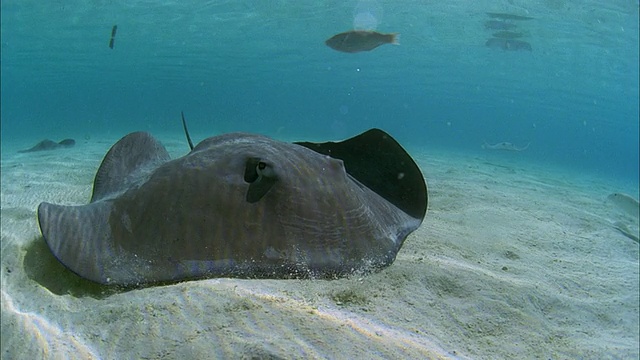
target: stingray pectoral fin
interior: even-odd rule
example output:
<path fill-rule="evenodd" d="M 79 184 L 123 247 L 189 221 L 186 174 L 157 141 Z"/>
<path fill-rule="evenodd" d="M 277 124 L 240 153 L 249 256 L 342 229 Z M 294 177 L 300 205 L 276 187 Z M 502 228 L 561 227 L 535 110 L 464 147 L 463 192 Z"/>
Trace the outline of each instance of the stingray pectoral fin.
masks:
<path fill-rule="evenodd" d="M 170 160 L 170 156 L 162 144 L 151 135 L 145 132 L 135 132 L 129 134 L 114 144 L 104 158 L 95 176 L 93 191 L 91 203 L 103 199 L 128 188 L 127 182 L 134 178 L 136 173 L 139 175 L 143 172 L 149 172 L 154 168 L 167 161 Z"/>
<path fill-rule="evenodd" d="M 46 139 L 37 144 L 31 148 L 23 150 L 18 151 L 19 153 L 23 153 L 41 151 L 57 149 L 60 145 L 52 140 Z"/>
<path fill-rule="evenodd" d="M 306 147 L 319 153 L 343 160 L 347 173 L 373 191 L 412 217 L 422 220 L 426 214 L 428 198 L 426 183 L 419 167 L 411 157 L 394 138 L 382 130 L 374 128 L 354 137 L 338 142 L 313 143 L 309 142 L 296 142 L 296 144 Z"/>
<path fill-rule="evenodd" d="M 63 206 L 46 203 L 41 203 L 38 208 L 38 220 L 44 239 L 56 258 L 64 265 L 72 271 L 82 277 L 93 281 L 105 284 L 114 283 L 128 283 L 127 279 L 134 274 L 128 274 L 129 266 L 118 250 L 114 248 L 109 222 L 109 216 L 112 210 L 112 203 L 103 201 L 83 206 Z"/>

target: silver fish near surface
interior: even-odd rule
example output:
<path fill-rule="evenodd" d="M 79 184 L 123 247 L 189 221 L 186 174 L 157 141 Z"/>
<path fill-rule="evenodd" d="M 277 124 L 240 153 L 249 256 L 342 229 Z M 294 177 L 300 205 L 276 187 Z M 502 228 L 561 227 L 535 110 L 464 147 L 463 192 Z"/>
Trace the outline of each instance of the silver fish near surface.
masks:
<path fill-rule="evenodd" d="M 398 45 L 399 34 L 395 33 L 386 34 L 365 30 L 353 30 L 335 35 L 324 42 L 326 45 L 335 50 L 349 53 L 353 53 L 372 50 L 384 44 L 391 44 Z"/>

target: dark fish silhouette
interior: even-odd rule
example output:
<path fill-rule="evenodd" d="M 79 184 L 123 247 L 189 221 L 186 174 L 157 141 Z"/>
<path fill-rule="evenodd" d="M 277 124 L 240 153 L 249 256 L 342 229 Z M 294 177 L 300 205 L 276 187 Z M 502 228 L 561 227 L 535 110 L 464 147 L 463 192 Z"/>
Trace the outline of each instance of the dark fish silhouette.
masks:
<path fill-rule="evenodd" d="M 138 284 L 208 277 L 227 276 L 278 278 L 297 277 L 331 277 L 385 267 L 393 262 L 406 237 L 420 226 L 427 209 L 427 189 L 421 171 L 413 160 L 391 136 L 379 129 L 372 129 L 352 138 L 339 142 L 311 143 L 285 143 L 259 135 L 240 133 L 225 134 L 203 140 L 185 156 L 172 161 L 163 146 L 147 132 L 136 132 L 125 136 L 110 149 L 97 172 L 90 204 L 80 206 L 64 206 L 42 203 L 38 208 L 38 218 L 43 237 L 56 258 L 79 276 L 104 284 Z"/>
<path fill-rule="evenodd" d="M 114 25 L 112 28 L 111 36 L 109 44 L 109 46 L 112 50 L 114 48 L 115 38 L 117 30 L 117 25 Z"/>
<path fill-rule="evenodd" d="M 20 153 L 32 152 L 41 151 L 52 150 L 62 148 L 67 148 L 75 146 L 75 140 L 71 139 L 66 139 L 61 141 L 57 143 L 49 139 L 45 139 L 37 144 L 31 148 L 23 150 L 17 151 Z"/>
<path fill-rule="evenodd" d="M 488 47 L 511 51 L 522 51 L 520 50 L 533 51 L 530 43 L 524 41 L 513 39 L 495 38 L 491 38 L 487 40 L 485 45 Z"/>
<path fill-rule="evenodd" d="M 517 21 L 524 20 L 530 20 L 534 18 L 530 17 L 516 15 L 504 13 L 499 13 L 487 12 L 487 15 L 492 18 L 495 18 L 505 20 L 519 20 Z"/>
<path fill-rule="evenodd" d="M 516 28 L 517 27 L 515 24 L 506 22 L 504 21 L 493 20 L 489 20 L 484 23 L 484 25 L 486 29 L 495 30 L 511 30 Z"/>
<path fill-rule="evenodd" d="M 373 31 L 357 30 L 350 31 L 338 34 L 325 41 L 325 44 L 335 50 L 343 52 L 352 53 L 372 50 L 384 44 L 393 44 L 397 45 L 399 34 L 395 33 L 388 34 L 384 34 Z"/>

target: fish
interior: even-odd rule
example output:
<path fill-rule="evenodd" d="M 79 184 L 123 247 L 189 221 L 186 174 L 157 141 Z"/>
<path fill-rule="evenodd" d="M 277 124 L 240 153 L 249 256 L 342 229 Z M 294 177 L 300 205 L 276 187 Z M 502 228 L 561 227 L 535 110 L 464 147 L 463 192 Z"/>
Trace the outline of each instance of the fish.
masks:
<path fill-rule="evenodd" d="M 490 144 L 486 142 L 483 143 L 482 147 L 481 145 L 482 149 L 495 150 L 517 151 L 523 151 L 527 149 L 529 147 L 530 143 L 523 147 L 518 147 L 513 144 L 509 142 L 502 142 L 494 144 Z"/>
<path fill-rule="evenodd" d="M 110 38 L 109 45 L 110 49 L 112 49 L 114 48 L 115 38 L 117 30 L 117 25 L 114 25 L 112 28 L 111 36 Z"/>
<path fill-rule="evenodd" d="M 504 21 L 493 20 L 489 20 L 484 23 L 484 25 L 486 29 L 495 30 L 511 30 L 516 28 L 517 27 L 515 24 L 506 22 Z"/>
<path fill-rule="evenodd" d="M 487 47 L 505 50 L 506 51 L 521 51 L 519 50 L 533 51 L 530 43 L 524 41 L 513 39 L 495 38 L 495 37 L 487 40 L 485 44 Z"/>
<path fill-rule="evenodd" d="M 525 34 L 518 32 L 504 31 L 500 31 L 492 34 L 493 38 L 513 39 L 522 37 Z"/>
<path fill-rule="evenodd" d="M 22 153 L 52 150 L 62 148 L 69 148 L 75 146 L 75 140 L 71 139 L 65 139 L 61 141 L 56 143 L 57 142 L 47 139 L 41 141 L 37 144 L 29 149 L 20 150 L 17 152 Z"/>
<path fill-rule="evenodd" d="M 498 13 L 488 12 L 486 13 L 489 17 L 494 18 L 496 18 L 504 20 L 519 20 L 517 21 L 524 20 L 531 20 L 535 18 L 523 16 L 504 13 Z"/>
<path fill-rule="evenodd" d="M 391 44 L 398 45 L 399 35 L 398 33 L 383 34 L 374 31 L 362 30 L 352 30 L 335 35 L 324 42 L 326 45 L 335 50 L 349 53 L 353 53 L 372 50 L 384 44 Z"/>
<path fill-rule="evenodd" d="M 109 149 L 96 173 L 90 202 L 86 205 L 66 206 L 43 202 L 38 206 L 37 215 L 43 239 L 56 258 L 69 269 L 81 277 L 101 284 L 133 286 L 217 277 L 272 278 L 330 278 L 379 270 L 392 264 L 407 237 L 421 225 L 427 212 L 428 194 L 424 176 L 412 157 L 385 131 L 374 128 L 346 140 L 335 142 L 282 142 L 262 135 L 249 133 L 228 133 L 204 139 L 183 157 L 171 159 L 164 146 L 148 132 L 136 132 L 126 135 Z M 191 142 L 183 117 L 185 132 Z"/>

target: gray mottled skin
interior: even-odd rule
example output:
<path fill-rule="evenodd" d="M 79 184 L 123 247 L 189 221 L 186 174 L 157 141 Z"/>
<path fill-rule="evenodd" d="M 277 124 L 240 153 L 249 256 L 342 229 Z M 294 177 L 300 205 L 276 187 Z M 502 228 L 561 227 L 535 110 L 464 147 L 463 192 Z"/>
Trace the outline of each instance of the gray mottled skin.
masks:
<path fill-rule="evenodd" d="M 184 157 L 170 161 L 165 148 L 147 133 L 131 133 L 116 144 L 107 155 L 96 176 L 91 204 L 81 206 L 64 206 L 42 203 L 38 209 L 38 218 L 43 235 L 52 252 L 63 264 L 82 277 L 104 284 L 135 284 L 227 275 L 268 277 L 313 276 L 331 276 L 390 265 L 405 239 L 423 220 L 410 216 L 348 175 L 341 160 L 317 153 L 303 146 L 276 141 L 263 136 L 239 133 L 222 135 L 204 140 Z M 247 200 L 250 185 L 245 178 L 248 159 L 260 158 L 265 173 L 276 181 L 254 203 Z M 426 212 L 426 187 L 424 204 Z"/>

